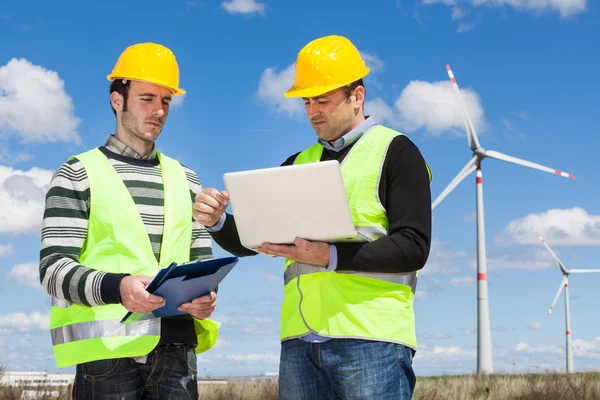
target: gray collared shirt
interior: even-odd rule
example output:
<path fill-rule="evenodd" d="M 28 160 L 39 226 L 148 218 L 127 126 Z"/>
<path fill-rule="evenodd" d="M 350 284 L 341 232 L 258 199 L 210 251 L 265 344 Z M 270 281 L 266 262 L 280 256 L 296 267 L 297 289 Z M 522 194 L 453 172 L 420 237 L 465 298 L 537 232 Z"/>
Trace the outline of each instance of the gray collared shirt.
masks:
<path fill-rule="evenodd" d="M 333 146 L 327 141 L 320 139 L 317 140 L 324 148 L 333 151 L 338 152 L 357 141 L 361 136 L 375 125 L 377 124 L 373 117 L 367 116 L 365 120 L 360 124 L 344 135 L 341 138 L 337 139 Z"/>
<path fill-rule="evenodd" d="M 110 134 L 105 143 L 105 147 L 112 152 L 123 156 L 146 160 L 151 160 L 157 158 L 156 146 L 154 145 L 152 150 L 149 155 L 143 157 L 136 151 L 127 145 L 117 138 L 114 134 Z"/>

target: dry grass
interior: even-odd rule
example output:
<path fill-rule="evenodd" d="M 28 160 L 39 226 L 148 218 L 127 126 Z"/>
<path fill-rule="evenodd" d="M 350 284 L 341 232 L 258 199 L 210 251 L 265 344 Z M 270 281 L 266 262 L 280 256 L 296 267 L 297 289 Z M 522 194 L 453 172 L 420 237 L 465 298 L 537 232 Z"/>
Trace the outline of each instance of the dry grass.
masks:
<path fill-rule="evenodd" d="M 574 374 L 570 376 L 563 374 L 531 375 L 496 375 L 488 377 L 467 376 L 418 378 L 414 400 L 529 400 L 600 400 L 600 373 L 587 373 L 585 374 Z"/>
<path fill-rule="evenodd" d="M 67 387 L 52 387 L 46 388 L 40 387 L 36 387 L 6 386 L 0 386 L 0 399 L 5 400 L 24 400 L 29 398 L 33 398 L 36 400 L 47 400 L 68 399 L 68 391 Z M 56 391 L 60 392 L 58 398 L 51 394 Z M 34 394 L 33 397 L 27 397 L 23 392 Z"/>
<path fill-rule="evenodd" d="M 413 400 L 569 400 L 600 400 L 600 373 L 585 373 L 568 376 L 563 374 L 532 375 L 495 375 L 487 377 L 480 377 L 471 375 L 436 377 L 418 377 L 416 390 Z M 199 384 L 199 390 L 200 398 L 204 400 L 277 400 L 278 396 L 277 379 L 272 380 L 236 381 L 221 385 L 217 384 Z M 22 388 L 14 387 L 0 387 L 0 400 L 20 400 Z M 61 390 L 61 399 L 67 399 L 66 388 L 51 388 L 51 390 Z M 40 396 L 41 400 L 50 400 L 49 396 Z"/>
<path fill-rule="evenodd" d="M 277 380 L 273 379 L 274 380 L 232 382 L 224 385 L 199 385 L 199 398 L 203 400 L 278 400 L 278 391 Z"/>

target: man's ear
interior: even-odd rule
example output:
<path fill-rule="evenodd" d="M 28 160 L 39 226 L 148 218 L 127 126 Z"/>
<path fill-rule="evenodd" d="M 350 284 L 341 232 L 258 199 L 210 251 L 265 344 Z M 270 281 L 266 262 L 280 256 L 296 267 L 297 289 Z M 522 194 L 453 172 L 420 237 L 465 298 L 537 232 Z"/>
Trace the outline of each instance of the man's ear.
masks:
<path fill-rule="evenodd" d="M 354 103 L 354 107 L 356 110 L 360 110 L 363 106 L 365 99 L 365 90 L 362 86 L 358 86 L 355 90 L 354 96 L 355 98 Z"/>
<path fill-rule="evenodd" d="M 111 104 L 114 109 L 119 112 L 123 111 L 124 99 L 124 97 L 119 93 L 115 91 L 111 93 L 110 98 Z"/>

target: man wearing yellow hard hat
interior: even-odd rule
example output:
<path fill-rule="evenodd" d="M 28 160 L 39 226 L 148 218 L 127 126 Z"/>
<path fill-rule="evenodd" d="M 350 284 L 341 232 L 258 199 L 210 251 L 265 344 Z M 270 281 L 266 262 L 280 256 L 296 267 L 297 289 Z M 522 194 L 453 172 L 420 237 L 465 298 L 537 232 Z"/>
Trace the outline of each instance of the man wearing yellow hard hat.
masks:
<path fill-rule="evenodd" d="M 71 157 L 54 173 L 46 198 L 40 259 L 40 281 L 52 298 L 50 321 L 54 353 L 58 367 L 76 366 L 73 399 L 197 399 L 197 354 L 211 348 L 217 340 L 218 324 L 208 319 L 215 308 L 216 294 L 212 293 L 180 306 L 181 316 L 120 324 L 127 311 L 145 313 L 164 306 L 164 299 L 148 293 L 145 288 L 161 267 L 212 257 L 211 239 L 202 225 L 193 220 L 192 211 L 194 196 L 202 190 L 196 173 L 156 150 L 155 143 L 166 123 L 172 98 L 186 93 L 179 86 L 179 69 L 175 56 L 168 48 L 156 43 L 140 43 L 128 47 L 118 59 L 110 76 L 110 105 L 116 117 L 116 129 L 102 146 Z"/>
<path fill-rule="evenodd" d="M 370 240 L 360 243 L 330 244 L 297 239 L 294 245 L 263 244 L 257 251 L 270 255 L 284 257 L 284 297 L 281 315 L 281 347 L 279 393 L 281 399 L 411 399 L 416 380 L 411 361 L 417 348 L 413 304 L 419 270 L 424 266 L 429 255 L 431 240 L 431 216 L 430 171 L 418 148 L 406 135 L 378 124 L 371 116 L 363 115 L 366 92 L 363 80 L 369 71 L 356 47 L 344 36 L 326 36 L 308 43 L 297 55 L 294 83 L 284 95 L 303 98 L 307 116 L 318 137 L 314 145 L 288 158 L 282 165 L 338 160 L 342 165 L 342 173 L 354 224 Z M 194 205 L 194 218 L 208 228 L 216 242 L 227 251 L 240 256 L 257 254 L 241 246 L 232 215 L 223 212 L 228 203 L 227 194 L 207 188 L 198 196 Z"/>

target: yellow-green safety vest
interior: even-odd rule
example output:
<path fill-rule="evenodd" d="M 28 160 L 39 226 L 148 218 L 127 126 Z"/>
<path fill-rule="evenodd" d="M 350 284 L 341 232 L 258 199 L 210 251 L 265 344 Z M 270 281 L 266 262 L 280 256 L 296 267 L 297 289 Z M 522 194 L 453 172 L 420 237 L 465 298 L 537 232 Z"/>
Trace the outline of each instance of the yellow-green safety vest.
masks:
<path fill-rule="evenodd" d="M 284 266 L 284 297 L 281 314 L 281 341 L 298 338 L 310 333 L 331 338 L 344 338 L 363 339 L 399 343 L 417 349 L 413 303 L 418 273 L 370 273 L 354 271 L 325 272 L 323 267 L 298 262 L 286 258 Z M 341 170 L 353 221 L 357 231 L 371 242 L 387 235 L 389 226 L 385 210 L 379 198 L 379 183 L 388 147 L 395 137 L 403 134 L 377 124 L 361 136 L 341 163 Z M 319 162 L 323 151 L 323 146 L 317 143 L 296 156 L 294 164 Z M 429 167 L 425 165 L 431 178 Z"/>
<path fill-rule="evenodd" d="M 173 262 L 182 263 L 190 261 L 192 203 L 186 176 L 179 162 L 159 153 L 158 154 L 164 186 L 164 228 L 159 262 L 156 260 L 146 228 L 133 200 L 125 185 L 105 155 L 97 148 L 75 156 L 85 167 L 90 189 L 90 212 L 87 235 L 80 257 L 81 264 L 98 271 L 153 276 L 162 268 Z M 51 334 L 57 367 L 61 368 L 95 360 L 143 356 L 153 350 L 160 341 L 160 318 L 123 324 L 119 322 L 128 311 L 120 303 L 93 307 L 74 304 L 53 297 L 50 316 Z M 203 320 L 193 319 L 198 342 L 196 353 L 201 353 L 213 347 L 217 340 L 220 323 L 207 319 Z"/>

